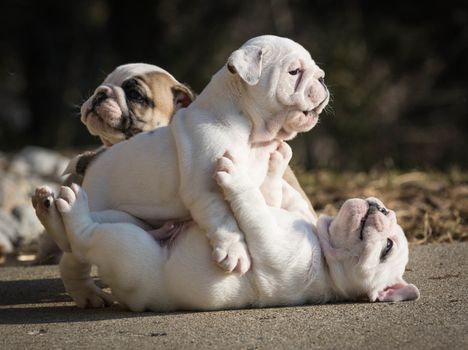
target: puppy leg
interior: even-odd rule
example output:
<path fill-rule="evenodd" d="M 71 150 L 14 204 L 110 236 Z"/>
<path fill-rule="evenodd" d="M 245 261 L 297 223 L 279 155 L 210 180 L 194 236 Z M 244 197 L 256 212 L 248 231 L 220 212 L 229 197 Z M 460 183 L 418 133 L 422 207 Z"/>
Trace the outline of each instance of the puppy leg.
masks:
<path fill-rule="evenodd" d="M 60 214 L 57 210 L 55 200 L 55 196 L 51 189 L 47 186 L 44 186 L 36 188 L 34 196 L 32 198 L 32 204 L 36 212 L 37 217 L 45 228 L 47 232 L 55 241 L 62 251 L 66 252 L 70 252 L 71 250 L 66 234 L 64 225 Z"/>
<path fill-rule="evenodd" d="M 113 298 L 96 286 L 90 275 L 91 266 L 84 257 L 82 244 L 83 240 L 77 239 L 76 233 L 85 234 L 93 229 L 93 223 L 89 215 L 89 209 L 86 214 L 87 202 L 82 206 L 77 205 L 72 215 L 71 205 L 65 200 L 72 202 L 77 198 L 73 196 L 74 192 L 69 187 L 62 187 L 59 198 L 56 201 L 57 210 L 62 214 L 62 219 L 73 253 L 65 253 L 62 258 L 59 265 L 61 274 L 64 284 L 66 290 L 79 307 L 83 308 L 88 307 L 104 307 L 113 303 Z M 78 191 L 78 185 L 72 185 L 73 188 Z"/>
<path fill-rule="evenodd" d="M 292 156 L 292 150 L 285 142 L 281 142 L 278 147 L 270 156 L 268 171 L 265 179 L 260 189 L 264 197 L 267 204 L 272 207 L 279 208 L 281 207 L 283 190 L 282 190 L 284 181 L 282 179 L 285 171 Z"/>
<path fill-rule="evenodd" d="M 229 203 L 236 219 L 245 236 L 249 249 L 252 253 L 252 258 L 256 266 L 268 266 L 268 270 L 285 269 L 281 259 L 283 251 L 283 246 L 291 246 L 295 236 L 283 229 L 274 213 L 281 210 L 281 217 L 287 217 L 287 213 L 280 209 L 271 208 L 267 205 L 263 196 L 259 189 L 254 187 L 250 180 L 242 169 L 230 155 L 224 155 L 218 162 L 217 172 L 215 174 L 215 179 L 223 191 L 226 199 Z M 279 242 L 286 239 L 285 245 Z M 293 230 L 292 225 L 288 230 Z M 301 225 L 297 224 L 296 229 Z"/>
<path fill-rule="evenodd" d="M 57 207 L 62 216 L 73 253 L 85 261 L 98 266 L 100 277 L 110 286 L 117 301 L 134 311 L 141 311 L 145 309 L 148 298 L 148 294 L 155 291 L 146 289 L 146 276 L 151 275 L 155 278 L 159 275 L 158 270 L 161 260 L 160 247 L 150 236 L 146 231 L 135 225 L 127 223 L 105 223 L 101 224 L 94 221 L 89 210 L 86 193 L 78 185 L 72 185 L 71 188 L 63 187 L 57 202 Z M 101 301 L 105 304 L 111 301 L 108 297 L 87 280 L 71 286 L 82 300 L 86 298 L 85 302 L 94 306 Z M 90 275 L 87 266 L 75 261 L 67 262 L 74 265 L 71 270 L 83 271 L 77 275 L 71 276 L 70 280 L 77 280 L 84 275 Z M 142 273 L 134 273 L 138 270 Z"/>
<path fill-rule="evenodd" d="M 104 307 L 113 304 L 113 297 L 96 286 L 90 275 L 91 265 L 78 259 L 73 253 L 64 253 L 59 264 L 60 273 L 66 290 L 77 305 L 78 307 L 83 308 L 89 307 L 94 308 Z"/>

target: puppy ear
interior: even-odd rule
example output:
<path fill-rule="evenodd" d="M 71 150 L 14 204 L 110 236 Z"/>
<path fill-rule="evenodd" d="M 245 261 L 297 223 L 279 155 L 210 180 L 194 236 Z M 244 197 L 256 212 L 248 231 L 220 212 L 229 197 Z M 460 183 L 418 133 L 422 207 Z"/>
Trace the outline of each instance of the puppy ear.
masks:
<path fill-rule="evenodd" d="M 326 215 L 321 214 L 319 218 L 316 225 L 317 229 L 317 234 L 320 244 L 323 253 L 326 259 L 327 263 L 332 264 L 341 262 L 346 259 L 352 258 L 353 256 L 350 252 L 346 250 L 341 248 L 337 248 L 333 247 L 330 241 L 330 237 L 329 232 L 330 225 L 334 218 Z"/>
<path fill-rule="evenodd" d="M 233 74 L 238 74 L 247 84 L 252 85 L 256 85 L 258 82 L 261 74 L 262 68 L 263 49 L 257 46 L 246 46 L 235 51 L 231 54 L 227 62 L 227 67 L 229 71 Z"/>
<path fill-rule="evenodd" d="M 186 85 L 176 85 L 171 88 L 173 95 L 174 107 L 174 111 L 176 111 L 180 109 L 180 108 L 184 108 L 191 104 L 195 98 L 195 95 L 193 91 Z"/>
<path fill-rule="evenodd" d="M 318 219 L 317 223 L 317 227 L 318 235 L 324 237 L 328 237 L 328 235 L 329 227 L 333 219 L 333 217 L 327 215 L 321 214 Z"/>
<path fill-rule="evenodd" d="M 420 297 L 420 293 L 418 289 L 415 285 L 406 283 L 402 278 L 398 282 L 393 285 L 388 287 L 381 291 L 377 293 L 377 295 L 374 294 L 373 297 L 369 296 L 372 302 L 376 300 L 382 302 L 392 302 L 412 300 L 416 300 Z"/>

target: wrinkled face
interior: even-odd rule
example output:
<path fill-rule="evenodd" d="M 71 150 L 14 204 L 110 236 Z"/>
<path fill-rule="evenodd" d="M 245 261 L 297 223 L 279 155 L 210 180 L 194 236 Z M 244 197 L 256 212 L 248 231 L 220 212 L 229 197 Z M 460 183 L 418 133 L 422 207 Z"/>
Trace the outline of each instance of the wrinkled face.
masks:
<path fill-rule="evenodd" d="M 408 286 L 402 278 L 408 259 L 408 246 L 406 238 L 401 228 L 397 223 L 395 212 L 386 208 L 381 201 L 375 198 L 365 199 L 351 199 L 345 202 L 336 217 L 331 220 L 328 227 L 328 235 L 330 243 L 339 259 L 327 259 L 334 278 L 339 288 L 347 295 L 356 297 L 360 295 L 367 295 L 371 301 L 375 301 L 384 292 L 390 288 L 397 288 Z M 418 289 L 413 286 L 416 291 L 411 290 L 412 294 L 406 299 L 412 298 Z"/>
<path fill-rule="evenodd" d="M 271 116 L 271 120 L 266 121 L 266 130 L 278 130 L 278 137 L 282 139 L 291 139 L 299 132 L 307 132 L 316 125 L 319 115 L 329 102 L 329 93 L 324 81 L 324 72 L 315 63 L 308 52 L 300 45 L 289 39 L 270 36 L 262 36 L 250 40 L 239 49 L 232 54 L 228 62 L 228 69 L 244 77 L 246 92 L 261 110 L 265 111 Z"/>
<path fill-rule="evenodd" d="M 144 64 L 130 64 L 119 67 L 106 78 L 102 85 L 98 86 L 93 94 L 81 107 L 81 121 L 85 124 L 92 135 L 99 136 L 105 145 L 109 146 L 131 137 L 139 132 L 152 130 L 157 127 L 168 125 L 173 115 L 179 108 L 187 106 L 193 99 L 193 94 L 189 88 L 179 83 L 169 74 L 158 67 Z"/>
<path fill-rule="evenodd" d="M 318 67 L 312 59 L 309 54 L 304 52 L 303 54 L 297 53 L 292 53 L 282 59 L 280 65 L 276 95 L 279 102 L 285 106 L 287 106 L 289 111 L 283 127 L 286 134 L 296 135 L 294 133 L 308 131 L 316 125 L 319 115 L 327 105 L 329 100 L 329 93 L 324 81 L 325 74 L 323 70 Z"/>

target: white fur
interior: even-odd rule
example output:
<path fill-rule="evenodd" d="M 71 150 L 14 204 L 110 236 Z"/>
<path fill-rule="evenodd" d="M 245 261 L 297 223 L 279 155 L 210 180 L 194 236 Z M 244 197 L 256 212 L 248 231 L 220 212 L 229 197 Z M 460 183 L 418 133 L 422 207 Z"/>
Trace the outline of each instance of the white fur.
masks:
<path fill-rule="evenodd" d="M 250 40 L 232 55 L 228 62 L 236 68 L 230 72 L 225 66 L 218 72 L 197 99 L 186 109 L 180 110 L 174 117 L 170 126 L 138 135 L 129 140 L 113 146 L 95 161 L 88 170 L 82 186 L 89 194 L 91 210 L 115 209 L 124 211 L 156 226 L 166 220 L 192 218 L 206 233 L 213 247 L 213 258 L 226 271 L 236 270 L 244 273 L 250 268 L 250 261 L 242 235 L 235 220 L 223 199 L 216 190 L 212 175 L 216 160 L 228 150 L 249 164 L 249 177 L 258 187 L 265 177 L 269 155 L 277 146 L 278 140 L 294 137 L 298 132 L 307 131 L 315 125 L 318 115 L 328 101 L 328 92 L 318 79 L 324 75 L 303 47 L 288 39 L 271 36 L 263 36 Z M 245 78 L 246 64 L 256 66 L 249 74 L 249 78 Z M 289 72 L 297 67 L 302 72 L 293 77 Z"/>
<path fill-rule="evenodd" d="M 299 212 L 291 208 L 276 208 L 268 205 L 259 189 L 249 180 L 247 167 L 231 156 L 220 158 L 216 172 L 216 178 L 245 236 L 253 261 L 252 269 L 244 275 L 223 273 L 211 262 L 209 244 L 196 223 L 187 225 L 171 247 L 161 246 L 144 230 L 133 224 L 100 224 L 90 216 L 85 192 L 77 186 L 63 190 L 57 206 L 62 215 L 73 252 L 87 262 L 97 265 L 102 279 L 111 287 L 114 297 L 123 305 L 134 311 L 150 310 L 165 311 L 185 309 L 208 310 L 257 306 L 295 305 L 305 303 L 320 303 L 332 300 L 352 300 L 368 295 L 370 300 L 394 301 L 418 298 L 419 293 L 413 285 L 395 286 L 396 282 L 403 283 L 402 276 L 407 260 L 407 246 L 404 237 L 399 237 L 397 245 L 386 263 L 378 263 L 376 267 L 366 264 L 366 275 L 362 274 L 361 263 L 357 263 L 354 258 L 367 260 L 369 250 L 380 255 L 381 247 L 373 246 L 371 234 L 394 237 L 395 221 L 391 216 L 385 226 L 371 220 L 365 225 L 366 239 L 360 243 L 358 237 L 347 237 L 356 234 L 354 205 L 358 200 L 349 200 L 342 208 L 336 218 L 319 224 L 332 225 L 331 239 L 327 239 L 328 230 L 319 234 L 325 252 L 324 256 L 313 224 Z M 348 260 L 348 255 L 343 252 L 340 259 L 330 258 L 332 244 L 337 244 L 346 251 L 356 251 L 357 255 Z M 308 206 L 298 193 L 289 193 L 298 207 Z M 270 166 L 277 167 L 269 175 L 282 171 L 277 157 L 270 160 Z M 395 290 L 409 289 L 410 293 L 384 291 L 388 286 L 394 286 Z M 350 275 L 345 277 L 332 271 L 347 268 Z M 368 247 L 355 250 L 356 245 Z M 336 240 L 346 238 L 344 243 Z"/>

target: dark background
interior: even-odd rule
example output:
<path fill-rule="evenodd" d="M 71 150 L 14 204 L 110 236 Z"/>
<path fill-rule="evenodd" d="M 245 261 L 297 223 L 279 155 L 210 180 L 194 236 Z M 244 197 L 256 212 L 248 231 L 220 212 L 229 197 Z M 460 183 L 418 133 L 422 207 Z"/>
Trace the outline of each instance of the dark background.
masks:
<path fill-rule="evenodd" d="M 0 3 L 0 151 L 16 151 L 29 143 L 61 150 L 93 148 L 99 141 L 90 136 L 78 118 L 79 106 L 110 71 L 120 64 L 132 62 L 145 62 L 159 65 L 199 92 L 211 77 L 224 63 L 229 53 L 253 36 L 271 34 L 289 37 L 303 44 L 326 72 L 326 81 L 333 95 L 331 111 L 322 115 L 321 122 L 312 132 L 298 137 L 293 143 L 297 160 L 307 168 L 370 169 L 374 168 L 431 169 L 468 168 L 468 6 L 465 1 L 420 2 L 416 1 L 301 1 L 297 0 L 221 1 L 146 0 L 138 1 L 87 0 L 81 1 L 7 1 Z"/>

